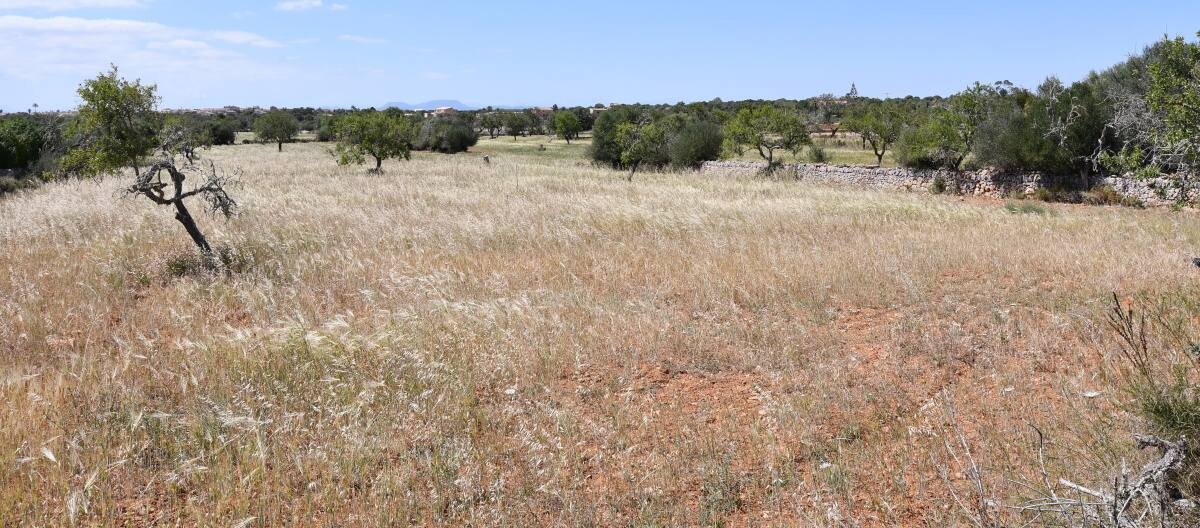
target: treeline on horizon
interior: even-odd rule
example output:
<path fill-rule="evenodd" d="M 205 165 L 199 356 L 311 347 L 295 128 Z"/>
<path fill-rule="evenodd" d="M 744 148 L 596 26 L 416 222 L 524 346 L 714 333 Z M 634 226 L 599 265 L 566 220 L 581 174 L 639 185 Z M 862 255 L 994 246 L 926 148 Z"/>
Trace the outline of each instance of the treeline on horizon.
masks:
<path fill-rule="evenodd" d="M 378 113 L 407 124 L 386 128 L 404 134 L 405 149 L 452 153 L 466 151 L 482 134 L 490 137 L 553 134 L 569 142 L 590 130 L 590 157 L 597 163 L 634 172 L 642 168 L 692 168 L 708 160 L 757 152 L 771 170 L 780 163 L 776 154 L 786 151 L 820 164 L 829 158 L 812 140 L 813 135 L 852 132 L 881 162 L 889 152 L 902 167 L 959 170 L 982 167 L 1080 176 L 1082 186 L 1092 174 L 1113 173 L 1148 177 L 1189 174 L 1200 160 L 1200 42 L 1164 38 L 1123 62 L 1067 86 L 1053 76 L 1031 89 L 1004 81 L 975 84 L 951 96 L 878 99 L 859 96 L 855 87 L 842 97 L 828 94 L 801 100 L 712 101 L 655 105 L 637 104 L 562 108 L 515 110 L 484 109 L 439 115 L 395 109 L 241 109 L 208 113 L 181 111 L 164 113 L 156 126 L 169 131 L 194 148 L 236 143 L 238 132 L 255 131 L 257 141 L 282 144 L 296 140 L 302 130 L 318 141 L 337 141 L 339 125 L 348 116 Z M 10 174 L 0 177 L 0 194 L 39 180 L 70 174 L 61 156 L 84 139 L 74 134 L 73 114 L 29 112 L 0 115 L 0 167 Z"/>

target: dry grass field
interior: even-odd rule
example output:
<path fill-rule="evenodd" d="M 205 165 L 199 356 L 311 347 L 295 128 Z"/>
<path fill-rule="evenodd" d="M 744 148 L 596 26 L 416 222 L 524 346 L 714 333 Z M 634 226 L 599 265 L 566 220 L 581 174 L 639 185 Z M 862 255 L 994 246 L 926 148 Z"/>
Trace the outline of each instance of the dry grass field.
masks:
<path fill-rule="evenodd" d="M 1098 487 L 1122 457 L 1139 461 L 1128 436 L 1141 425 L 1123 410 L 1127 398 L 1104 314 L 1113 291 L 1140 306 L 1159 305 L 1196 331 L 1200 272 L 1188 260 L 1200 246 L 1200 224 L 1192 212 L 1051 205 L 1010 209 L 1002 202 L 682 174 L 640 174 L 632 181 L 561 150 L 536 151 L 536 142 L 497 138 L 474 148 L 493 157 L 418 154 L 409 162 L 387 162 L 382 176 L 337 166 L 320 144 L 241 145 L 205 151 L 203 156 L 242 171 L 241 214 L 228 222 L 203 216 L 200 226 L 232 257 L 234 272 L 215 276 L 196 271 L 191 245 L 168 211 L 120 194 L 122 178 L 52 184 L 0 200 L 0 526 L 969 526 L 979 513 L 1011 517 L 1037 476 L 1037 427 L 1045 434 L 1047 471 Z"/>

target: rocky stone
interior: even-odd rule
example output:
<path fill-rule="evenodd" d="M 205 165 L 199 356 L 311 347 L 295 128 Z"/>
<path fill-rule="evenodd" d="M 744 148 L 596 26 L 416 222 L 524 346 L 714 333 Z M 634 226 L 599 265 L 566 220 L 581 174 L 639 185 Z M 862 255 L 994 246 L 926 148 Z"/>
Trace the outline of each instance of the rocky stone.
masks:
<path fill-rule="evenodd" d="M 1047 175 L 1039 173 L 1014 173 L 991 169 L 972 171 L 926 170 L 845 165 L 813 164 L 785 164 L 776 170 L 775 176 L 804 182 L 929 192 L 937 178 L 943 180 L 947 193 L 994 197 L 1025 196 L 1035 193 L 1038 189 L 1076 183 L 1078 176 Z M 1151 180 L 1137 180 L 1128 175 L 1104 177 L 1099 183 L 1110 186 L 1120 194 L 1135 198 L 1148 205 L 1156 206 L 1173 204 L 1183 192 L 1189 198 L 1200 197 L 1200 190 L 1194 184 L 1185 191 L 1177 180 L 1162 178 Z M 762 173 L 766 166 L 764 162 L 742 161 L 708 161 L 701 166 L 700 173 L 718 176 L 750 176 Z"/>

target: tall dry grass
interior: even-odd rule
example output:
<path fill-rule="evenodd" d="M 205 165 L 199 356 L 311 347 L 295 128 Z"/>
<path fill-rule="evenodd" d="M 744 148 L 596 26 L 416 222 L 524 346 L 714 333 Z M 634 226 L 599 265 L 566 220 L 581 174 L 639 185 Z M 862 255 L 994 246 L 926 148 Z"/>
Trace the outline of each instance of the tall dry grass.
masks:
<path fill-rule="evenodd" d="M 0 524 L 9 525 L 539 525 L 601 526 L 746 525 L 954 525 L 972 519 L 968 492 L 977 480 L 1000 502 L 1024 493 L 1007 479 L 1030 474 L 1036 455 L 1031 423 L 1047 433 L 1050 470 L 1101 476 L 1125 451 L 1125 433 L 1139 426 L 1119 410 L 1126 396 L 1105 367 L 1112 351 L 1102 322 L 1109 292 L 1165 302 L 1195 321 L 1196 270 L 1188 263 L 1200 236 L 1194 214 L 1151 210 L 1054 206 L 1047 214 L 1016 214 L 993 202 L 679 174 L 639 174 L 636 180 L 574 160 L 506 152 L 485 164 L 474 155 L 428 156 L 386 164 L 383 177 L 336 166 L 319 145 L 219 147 L 206 156 L 243 171 L 242 214 L 229 222 L 201 219 L 210 239 L 234 253 L 240 270 L 230 276 L 208 276 L 188 266 L 189 242 L 166 210 L 120 194 L 121 178 L 54 184 L 0 201 Z M 984 473 L 976 479 L 953 441 L 960 434 Z"/>

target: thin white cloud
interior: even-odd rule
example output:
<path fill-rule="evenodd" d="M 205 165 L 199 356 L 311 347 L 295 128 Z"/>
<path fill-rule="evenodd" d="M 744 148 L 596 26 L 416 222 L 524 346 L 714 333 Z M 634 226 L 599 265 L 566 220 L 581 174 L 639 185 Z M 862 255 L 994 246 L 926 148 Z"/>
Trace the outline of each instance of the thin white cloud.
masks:
<path fill-rule="evenodd" d="M 133 8 L 145 6 L 147 2 L 143 0 L 0 0 L 0 9 L 37 9 L 53 11 L 60 11 L 82 9 L 107 8 Z"/>
<path fill-rule="evenodd" d="M 282 44 L 268 38 L 253 33 L 242 31 L 226 31 L 216 31 L 210 32 L 211 37 L 216 40 L 234 44 L 241 44 L 266 48 L 275 48 L 282 47 Z"/>
<path fill-rule="evenodd" d="M 11 15 L 0 15 L 0 30 L 8 32 L 40 35 L 69 34 L 94 35 L 109 35 L 115 37 L 144 38 L 150 40 L 169 38 L 198 38 L 265 48 L 282 47 L 280 43 L 263 36 L 243 31 L 203 31 L 170 27 L 159 23 L 124 19 L 94 19 L 62 16 L 43 18 L 39 18 Z"/>
<path fill-rule="evenodd" d="M 330 11 L 344 11 L 349 9 L 348 5 L 338 3 L 334 3 L 329 6 Z"/>
<path fill-rule="evenodd" d="M 388 41 L 384 39 L 357 35 L 344 34 L 337 36 L 338 40 L 360 44 L 372 44 L 370 45 L 386 44 Z"/>
<path fill-rule="evenodd" d="M 51 79 L 80 79 L 104 70 L 114 63 L 135 76 L 144 76 L 153 81 L 177 82 L 186 88 L 211 83 L 245 81 L 279 69 L 243 55 L 243 50 L 252 47 L 279 47 L 278 43 L 260 35 L 238 31 L 210 31 L 173 27 L 154 22 L 122 19 L 95 19 L 61 16 L 40 18 L 12 15 L 0 16 L 0 81 L 0 85 L 10 82 L 32 84 Z"/>
<path fill-rule="evenodd" d="M 0 15 L 0 30 L 45 33 L 139 33 L 165 34 L 170 32 L 170 28 L 164 25 L 152 22 L 118 19 L 92 19 L 62 16 L 46 18 L 37 18 L 13 15 Z"/>
<path fill-rule="evenodd" d="M 323 5 L 323 0 L 281 0 L 276 5 L 275 9 L 281 11 L 301 11 L 319 8 Z"/>

